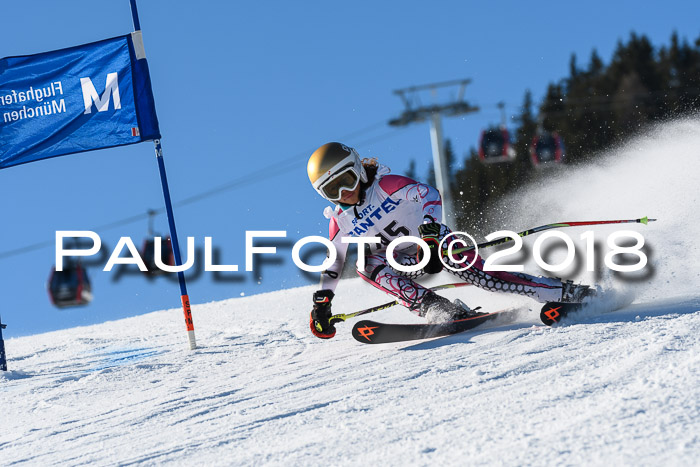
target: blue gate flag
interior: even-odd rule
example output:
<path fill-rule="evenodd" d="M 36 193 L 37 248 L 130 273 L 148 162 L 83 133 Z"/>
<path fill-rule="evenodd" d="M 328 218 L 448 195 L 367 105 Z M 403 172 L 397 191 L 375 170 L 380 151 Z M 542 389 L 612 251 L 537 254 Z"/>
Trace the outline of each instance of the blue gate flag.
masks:
<path fill-rule="evenodd" d="M 48 158 L 80 152 L 136 143 L 161 138 L 140 30 L 127 35 L 69 48 L 34 55 L 0 58 L 0 169 Z"/>

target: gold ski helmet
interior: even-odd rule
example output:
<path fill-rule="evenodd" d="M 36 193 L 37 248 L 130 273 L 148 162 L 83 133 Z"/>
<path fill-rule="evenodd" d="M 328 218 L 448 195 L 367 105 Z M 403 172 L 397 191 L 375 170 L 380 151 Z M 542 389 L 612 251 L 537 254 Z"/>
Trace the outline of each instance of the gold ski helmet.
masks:
<path fill-rule="evenodd" d="M 359 183 L 367 181 L 367 175 L 356 150 L 337 142 L 332 142 L 323 145 L 312 154 L 307 165 L 308 176 L 313 186 L 319 194 L 328 200 L 336 203 L 342 198 L 342 191 L 353 191 Z"/>

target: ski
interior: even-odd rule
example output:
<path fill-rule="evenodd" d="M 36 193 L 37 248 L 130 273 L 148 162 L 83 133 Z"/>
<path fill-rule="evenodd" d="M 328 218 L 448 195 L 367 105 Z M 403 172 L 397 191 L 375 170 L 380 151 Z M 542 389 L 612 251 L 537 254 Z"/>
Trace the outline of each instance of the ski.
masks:
<path fill-rule="evenodd" d="M 584 305 L 583 303 L 548 302 L 542 307 L 540 314 L 540 319 L 545 325 L 550 326 L 558 322 L 570 313 L 578 311 L 582 309 Z"/>
<path fill-rule="evenodd" d="M 498 318 L 498 321 L 506 321 L 515 316 L 518 310 L 509 309 L 474 317 L 441 323 L 404 324 L 382 323 L 370 320 L 362 320 L 356 323 L 352 330 L 353 337 L 359 342 L 371 344 L 376 344 L 408 341 L 448 336 L 472 329 L 486 322 Z"/>
<path fill-rule="evenodd" d="M 366 314 L 371 313 L 389 308 L 399 304 L 398 299 L 393 301 L 348 314 L 337 314 L 330 317 L 329 321 L 340 320 L 345 321 L 352 318 Z M 430 291 L 435 291 L 450 288 L 462 287 L 472 285 L 469 283 L 453 283 L 451 284 L 447 284 L 430 287 Z"/>

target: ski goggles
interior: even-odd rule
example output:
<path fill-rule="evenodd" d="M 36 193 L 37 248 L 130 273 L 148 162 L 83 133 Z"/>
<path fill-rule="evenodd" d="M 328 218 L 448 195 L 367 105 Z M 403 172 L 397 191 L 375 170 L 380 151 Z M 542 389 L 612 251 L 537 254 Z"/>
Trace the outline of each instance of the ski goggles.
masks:
<path fill-rule="evenodd" d="M 319 187 L 319 191 L 330 201 L 337 201 L 341 199 L 343 190 L 352 191 L 358 186 L 360 180 L 353 166 L 349 166 L 337 174 L 333 176 Z"/>

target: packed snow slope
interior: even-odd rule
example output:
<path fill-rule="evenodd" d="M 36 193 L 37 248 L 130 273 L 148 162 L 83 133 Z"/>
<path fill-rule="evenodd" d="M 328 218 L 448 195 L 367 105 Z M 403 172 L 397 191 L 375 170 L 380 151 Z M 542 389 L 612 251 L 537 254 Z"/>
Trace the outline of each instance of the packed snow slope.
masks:
<path fill-rule="evenodd" d="M 112 322 L 7 341 L 12 371 L 0 377 L 1 404 L 0 445 L 3 466 L 25 462 L 35 465 L 165 463 L 212 465 L 342 465 L 589 464 L 693 465 L 700 456 L 700 295 L 634 305 L 622 311 L 589 317 L 559 328 L 546 328 L 527 310 L 516 324 L 408 345 L 362 345 L 350 338 L 349 324 L 339 325 L 338 337 L 326 342 L 311 336 L 306 320 L 312 288 L 308 287 L 196 306 L 194 310 L 200 349 L 189 352 L 178 309 Z M 382 296 L 357 279 L 343 283 L 343 295 L 354 297 L 337 307 L 339 312 L 380 303 Z M 417 320 L 398 308 L 376 316 L 387 321 Z M 470 291 L 469 296 L 489 303 L 489 294 Z"/>
<path fill-rule="evenodd" d="M 537 304 L 526 298 L 493 294 L 470 287 L 447 291 L 444 295 L 492 310 L 515 306 L 522 310 L 515 322 L 495 328 L 477 329 L 454 336 L 408 344 L 362 345 L 350 337 L 351 322 L 339 324 L 337 337 L 325 342 L 312 336 L 307 325 L 313 286 L 193 306 L 199 349 L 188 351 L 181 310 L 173 309 L 122 320 L 5 341 L 11 370 L 0 375 L 0 461 L 3 465 L 112 464 L 286 465 L 477 465 L 481 464 L 696 465 L 700 455 L 700 282 L 696 242 L 699 172 L 700 125 L 696 121 L 671 123 L 620 149 L 606 167 L 563 171 L 549 186 L 565 192 L 568 198 L 553 198 L 544 185 L 527 188 L 502 209 L 515 222 L 506 226 L 515 230 L 550 222 L 650 215 L 660 220 L 648 226 L 634 226 L 646 238 L 652 271 L 630 280 L 623 275 L 599 274 L 606 289 L 605 304 L 634 302 L 614 312 L 588 311 L 552 329 L 540 324 Z M 339 284 L 333 312 L 348 312 L 385 302 L 387 297 L 356 278 Z M 384 322 L 420 322 L 398 306 L 372 315 Z M 433 284 L 451 281 L 447 275 L 431 279 Z"/>

